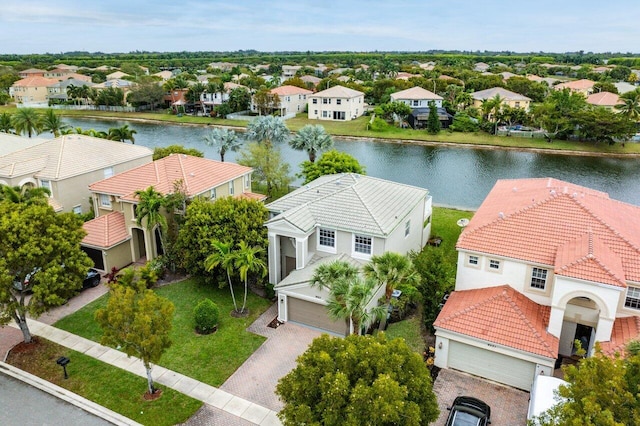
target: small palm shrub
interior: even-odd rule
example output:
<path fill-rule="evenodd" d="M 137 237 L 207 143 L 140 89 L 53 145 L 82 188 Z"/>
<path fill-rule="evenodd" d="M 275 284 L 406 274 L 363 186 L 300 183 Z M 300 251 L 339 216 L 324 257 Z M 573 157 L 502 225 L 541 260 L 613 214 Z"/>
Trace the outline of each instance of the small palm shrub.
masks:
<path fill-rule="evenodd" d="M 207 298 L 199 302 L 194 309 L 195 325 L 196 331 L 201 334 L 209 334 L 217 330 L 219 315 L 219 308 L 212 300 Z"/>

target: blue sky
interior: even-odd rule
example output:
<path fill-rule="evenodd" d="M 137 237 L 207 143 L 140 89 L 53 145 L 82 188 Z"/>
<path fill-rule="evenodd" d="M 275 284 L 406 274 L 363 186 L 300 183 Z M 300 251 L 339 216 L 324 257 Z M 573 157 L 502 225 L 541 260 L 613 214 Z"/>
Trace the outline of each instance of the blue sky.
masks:
<path fill-rule="evenodd" d="M 375 51 L 401 50 L 414 51 L 435 49 L 537 51 L 562 52 L 580 50 L 598 52 L 640 52 L 640 0 L 539 0 L 535 1 L 475 0 L 341 0 L 296 0 L 225 0 L 127 0 L 0 0 L 0 53 L 55 53 L 75 50 L 108 52 L 151 51 L 228 51 L 252 49 L 263 51 L 293 50 L 298 51 Z"/>

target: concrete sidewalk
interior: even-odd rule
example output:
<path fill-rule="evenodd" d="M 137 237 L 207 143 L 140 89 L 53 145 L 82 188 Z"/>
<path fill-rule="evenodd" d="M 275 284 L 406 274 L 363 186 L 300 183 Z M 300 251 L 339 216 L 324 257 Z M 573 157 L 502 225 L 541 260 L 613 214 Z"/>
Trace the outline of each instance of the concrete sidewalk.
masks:
<path fill-rule="evenodd" d="M 214 387 L 198 381 L 160 366 L 153 366 L 154 381 L 161 384 L 254 424 L 268 426 L 281 424 L 274 411 Z M 37 335 L 59 344 L 130 372 L 146 379 L 146 371 L 141 361 L 135 357 L 128 358 L 124 353 L 41 322 L 29 319 L 28 324 L 32 334 Z M 18 327 L 12 323 L 12 327 Z"/>

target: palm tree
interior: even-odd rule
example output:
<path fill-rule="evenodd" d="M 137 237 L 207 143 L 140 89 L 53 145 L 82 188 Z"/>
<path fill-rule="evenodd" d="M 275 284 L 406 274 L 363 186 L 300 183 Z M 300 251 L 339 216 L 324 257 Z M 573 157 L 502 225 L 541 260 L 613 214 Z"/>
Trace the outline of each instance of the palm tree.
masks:
<path fill-rule="evenodd" d="M 263 277 L 267 275 L 267 267 L 261 256 L 264 252 L 264 248 L 257 246 L 250 247 L 245 241 L 241 241 L 238 246 L 238 248 L 234 253 L 234 265 L 237 269 L 241 279 L 244 281 L 244 295 L 243 304 L 240 313 L 244 313 L 246 305 L 248 286 L 248 273 L 256 273 Z"/>
<path fill-rule="evenodd" d="M 17 134 L 27 133 L 29 138 L 31 138 L 34 132 L 39 134 L 41 129 L 40 121 L 40 117 L 37 111 L 32 108 L 20 108 L 12 115 L 12 124 L 15 129 Z"/>
<path fill-rule="evenodd" d="M 26 185 L 22 187 L 16 186 L 0 185 L 0 201 L 5 200 L 17 204 L 23 203 L 28 204 L 48 204 L 48 198 L 51 193 L 49 189 L 44 187 L 33 187 Z"/>
<path fill-rule="evenodd" d="M 4 113 L 0 113 L 0 132 L 9 133 L 14 133 L 14 127 L 12 121 L 12 116 L 11 114 L 7 112 L 2 112 Z"/>
<path fill-rule="evenodd" d="M 56 137 L 60 136 L 61 132 L 66 129 L 70 127 L 70 126 L 64 123 L 59 116 L 55 113 L 53 109 L 47 109 L 44 114 L 41 118 L 41 127 L 43 131 L 48 131 L 52 133 Z"/>
<path fill-rule="evenodd" d="M 335 262 L 326 263 L 319 265 L 315 270 L 310 282 L 311 286 L 323 288 L 329 291 L 330 295 L 330 306 L 327 307 L 330 316 L 335 319 L 345 319 L 346 327 L 345 335 L 352 334 L 353 330 L 353 324 L 351 316 L 348 312 L 346 297 L 351 283 L 358 279 L 359 272 L 358 268 L 345 261 L 333 261 Z"/>
<path fill-rule="evenodd" d="M 314 163 L 318 152 L 329 150 L 333 147 L 333 141 L 330 135 L 326 133 L 325 128 L 321 125 L 311 125 L 309 124 L 300 129 L 295 136 L 289 143 L 292 148 L 298 150 L 306 150 L 308 154 L 310 163 Z"/>
<path fill-rule="evenodd" d="M 624 103 L 616 105 L 616 110 L 617 109 L 624 115 L 630 119 L 637 120 L 640 118 L 640 90 L 635 91 L 626 93 L 620 96 L 620 100 Z"/>
<path fill-rule="evenodd" d="M 162 209 L 165 203 L 165 197 L 151 186 L 144 190 L 138 190 L 134 193 L 138 198 L 138 203 L 135 209 L 136 215 L 136 222 L 138 226 L 142 226 L 143 221 L 146 219 L 146 229 L 151 232 L 157 225 L 159 228 L 161 249 L 164 253 L 164 248 L 165 244 L 164 239 L 166 234 L 167 224 L 166 218 L 161 212 Z"/>
<path fill-rule="evenodd" d="M 233 245 L 232 243 L 225 243 L 220 241 L 214 240 L 212 244 L 214 251 L 205 260 L 204 264 L 206 272 L 210 272 L 217 267 L 220 266 L 225 269 L 232 298 L 235 312 L 239 313 L 231 279 L 231 272 L 234 270 L 235 254 L 231 249 Z"/>
<path fill-rule="evenodd" d="M 203 108 L 204 113 L 204 104 L 201 103 L 201 94 L 206 91 L 206 86 L 199 82 L 190 86 L 185 95 L 186 100 L 194 104 L 194 105 L 200 103 Z M 194 111 L 195 113 L 195 106 Z"/>
<path fill-rule="evenodd" d="M 135 140 L 134 135 L 138 132 L 133 129 L 129 129 L 129 125 L 124 125 L 118 128 L 109 128 L 108 139 L 112 140 L 116 140 L 121 142 L 125 142 L 126 140 L 130 140 L 135 145 Z"/>
<path fill-rule="evenodd" d="M 374 255 L 369 263 L 364 266 L 363 271 L 366 277 L 385 286 L 385 310 L 388 312 L 391 302 L 392 293 L 400 284 L 408 284 L 415 285 L 420 281 L 411 261 L 408 257 L 394 252 L 386 252 L 382 255 Z M 386 323 L 386 314 L 380 322 L 380 330 L 384 330 Z"/>
<path fill-rule="evenodd" d="M 290 138 L 290 133 L 284 122 L 281 118 L 267 115 L 258 117 L 250 122 L 247 127 L 247 131 L 245 135 L 247 139 L 262 143 L 269 147 L 285 142 Z"/>
<path fill-rule="evenodd" d="M 239 138 L 234 130 L 223 128 L 215 128 L 204 137 L 204 143 L 208 146 L 217 148 L 222 162 L 224 162 L 224 156 L 227 151 L 237 151 L 242 144 L 242 142 Z"/>

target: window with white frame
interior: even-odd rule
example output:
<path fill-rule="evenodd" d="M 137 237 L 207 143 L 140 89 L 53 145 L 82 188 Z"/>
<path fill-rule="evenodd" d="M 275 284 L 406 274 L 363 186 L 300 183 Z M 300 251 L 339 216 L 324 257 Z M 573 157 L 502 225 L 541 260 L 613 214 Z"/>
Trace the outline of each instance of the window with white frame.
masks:
<path fill-rule="evenodd" d="M 420 105 L 420 101 L 418 100 L 413 100 L 412 102 L 413 106 L 417 107 L 418 106 Z"/>
<path fill-rule="evenodd" d="M 49 195 L 52 195 L 52 188 L 51 181 L 49 180 L 40 180 L 40 185 L 42 188 L 46 188 L 49 192 Z"/>
<path fill-rule="evenodd" d="M 407 220 L 405 224 L 405 237 L 407 237 L 410 233 L 410 220 Z"/>
<path fill-rule="evenodd" d="M 105 194 L 100 194 L 100 205 L 103 207 L 110 208 L 112 207 L 111 202 L 111 198 L 109 195 Z"/>
<path fill-rule="evenodd" d="M 216 189 L 214 188 L 212 188 L 210 192 L 210 199 L 216 199 Z"/>
<path fill-rule="evenodd" d="M 78 215 L 82 214 L 82 206 L 80 205 L 78 205 L 73 207 L 73 213 Z"/>
<path fill-rule="evenodd" d="M 323 111 L 322 114 L 322 115 L 325 119 L 327 116 L 327 111 Z"/>
<path fill-rule="evenodd" d="M 491 259 L 489 262 L 489 269 L 492 270 L 500 270 L 500 265 L 501 267 L 500 261 L 495 259 Z"/>
<path fill-rule="evenodd" d="M 247 189 L 250 187 L 250 175 L 245 175 L 244 180 L 244 188 Z"/>
<path fill-rule="evenodd" d="M 326 99 L 321 100 L 323 101 L 323 104 L 328 104 L 329 102 L 328 103 L 329 100 L 325 98 Z"/>
<path fill-rule="evenodd" d="M 544 290 L 546 286 L 548 271 L 547 269 L 533 267 L 532 270 L 530 286 L 536 289 Z"/>
<path fill-rule="evenodd" d="M 335 248 L 336 244 L 335 231 L 329 229 L 319 228 L 319 238 L 318 242 L 321 247 Z"/>
<path fill-rule="evenodd" d="M 479 264 L 479 257 L 474 255 L 469 255 L 468 260 L 468 264 L 472 266 L 478 266 Z"/>
<path fill-rule="evenodd" d="M 317 98 L 313 98 L 312 101 L 313 104 L 317 104 L 318 102 L 317 103 Z"/>
<path fill-rule="evenodd" d="M 232 180 L 230 183 L 229 181 L 229 195 L 234 195 L 234 184 Z"/>
<path fill-rule="evenodd" d="M 640 309 L 640 288 L 628 286 L 627 290 L 627 294 L 625 300 L 625 307 L 635 309 Z"/>
<path fill-rule="evenodd" d="M 337 105 L 341 105 L 341 99 L 337 99 L 336 102 Z"/>
<path fill-rule="evenodd" d="M 114 171 L 113 167 L 108 167 L 104 169 L 104 179 L 112 177 L 114 175 Z"/>
<path fill-rule="evenodd" d="M 372 252 L 372 238 L 367 236 L 359 235 L 354 235 L 354 252 L 364 254 L 370 255 Z"/>

